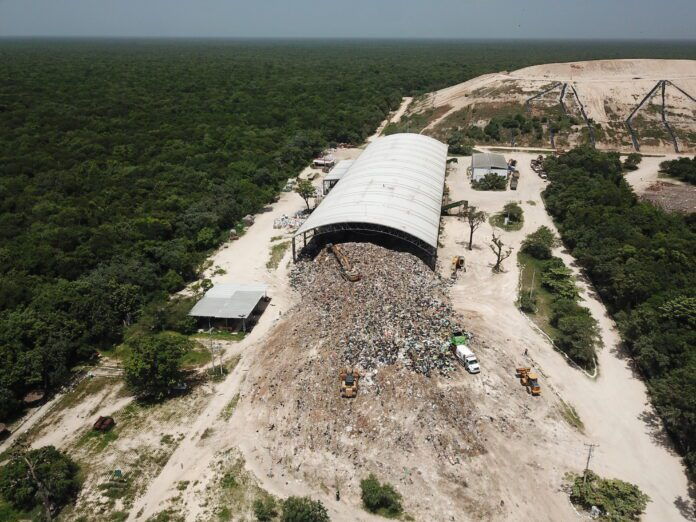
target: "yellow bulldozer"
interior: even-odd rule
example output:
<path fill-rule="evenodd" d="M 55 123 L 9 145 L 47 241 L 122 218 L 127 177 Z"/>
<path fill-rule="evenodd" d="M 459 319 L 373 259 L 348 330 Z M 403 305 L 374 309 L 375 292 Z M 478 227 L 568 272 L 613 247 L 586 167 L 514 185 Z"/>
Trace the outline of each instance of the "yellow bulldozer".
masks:
<path fill-rule="evenodd" d="M 465 265 L 465 261 L 464 256 L 459 255 L 452 257 L 452 269 L 451 278 L 456 279 L 457 274 L 458 270 L 466 271 Z"/>
<path fill-rule="evenodd" d="M 340 380 L 340 393 L 342 398 L 355 398 L 358 392 L 359 387 L 358 383 L 360 376 L 358 370 L 354 369 L 349 370 L 344 367 L 341 371 L 339 376 Z"/>
<path fill-rule="evenodd" d="M 527 388 L 527 390 L 531 395 L 536 396 L 540 395 L 541 391 L 539 383 L 537 374 L 531 371 L 531 368 L 516 368 L 517 375 L 520 379 L 520 383 Z"/>

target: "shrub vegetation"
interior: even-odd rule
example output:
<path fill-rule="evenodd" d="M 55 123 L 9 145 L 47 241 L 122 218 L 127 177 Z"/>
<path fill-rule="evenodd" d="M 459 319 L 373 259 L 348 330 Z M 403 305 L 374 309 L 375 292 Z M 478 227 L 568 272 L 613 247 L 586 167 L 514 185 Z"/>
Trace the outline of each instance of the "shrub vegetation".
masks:
<path fill-rule="evenodd" d="M 313 500 L 309 497 L 295 497 L 291 496 L 283 502 L 283 509 L 281 518 L 281 522 L 330 522 L 327 510 L 320 501 Z"/>
<path fill-rule="evenodd" d="M 509 202 L 504 206 L 502 211 L 492 216 L 490 220 L 492 225 L 496 226 L 505 230 L 511 231 L 520 230 L 524 223 L 523 209 L 515 202 Z M 507 224 L 504 222 L 507 217 Z"/>
<path fill-rule="evenodd" d="M 543 226 L 523 240 L 521 252 L 531 258 L 534 270 L 538 270 L 536 282 L 544 292 L 530 293 L 522 289 L 519 301 L 519 308 L 528 313 L 538 313 L 537 300 L 541 299 L 545 302 L 542 311 L 548 315 L 545 319 L 550 327 L 546 333 L 553 339 L 555 346 L 582 368 L 593 370 L 596 363 L 596 349 L 600 343 L 596 320 L 591 315 L 588 309 L 578 304 L 579 295 L 572 272 L 568 269 L 560 258 L 552 256 L 551 249 L 556 243 L 556 238 L 548 227 Z"/>
<path fill-rule="evenodd" d="M 696 157 L 692 158 L 679 158 L 675 160 L 667 161 L 661 163 L 660 166 L 661 171 L 670 176 L 689 183 L 696 185 Z"/>
<path fill-rule="evenodd" d="M 478 190 L 494 190 L 501 191 L 507 189 L 507 178 L 499 175 L 495 173 L 489 173 L 479 180 L 472 180 L 471 185 L 473 189 Z"/>
<path fill-rule="evenodd" d="M 381 484 L 374 474 L 370 474 L 367 478 L 362 480 L 360 484 L 361 492 L 361 497 L 364 506 L 368 511 L 389 517 L 395 517 L 399 515 L 404 511 L 401 503 L 402 499 L 401 495 L 389 484 L 385 483 Z"/>
<path fill-rule="evenodd" d="M 17 452 L 11 455 L 10 460 L 0 470 L 0 495 L 16 509 L 28 511 L 40 506 L 47 519 L 56 514 L 64 505 L 73 500 L 80 488 L 78 477 L 79 466 L 67 456 L 52 446 L 46 446 L 38 449 Z"/>
<path fill-rule="evenodd" d="M 575 476 L 572 481 L 570 498 L 572 502 L 588 510 L 595 506 L 602 511 L 599 520 L 611 522 L 627 522 L 638 520 L 646 508 L 650 498 L 635 485 L 616 479 L 605 479 L 598 476 L 589 469 L 586 476 Z"/>
<path fill-rule="evenodd" d="M 637 153 L 629 153 L 623 163 L 623 169 L 632 171 L 637 169 L 642 159 L 641 154 Z"/>
<path fill-rule="evenodd" d="M 254 515 L 259 522 L 269 522 L 275 519 L 278 514 L 277 505 L 275 499 L 270 496 L 265 496 L 254 500 L 253 507 Z"/>

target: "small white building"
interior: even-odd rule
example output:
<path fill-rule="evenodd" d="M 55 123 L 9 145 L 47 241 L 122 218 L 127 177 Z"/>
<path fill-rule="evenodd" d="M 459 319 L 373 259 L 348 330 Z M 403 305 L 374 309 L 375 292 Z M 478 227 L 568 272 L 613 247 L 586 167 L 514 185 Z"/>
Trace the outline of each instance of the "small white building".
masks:
<path fill-rule="evenodd" d="M 502 177 L 508 178 L 508 165 L 503 155 L 494 153 L 473 153 L 472 158 L 471 171 L 472 181 L 479 181 L 485 177 L 488 173 L 494 173 Z"/>

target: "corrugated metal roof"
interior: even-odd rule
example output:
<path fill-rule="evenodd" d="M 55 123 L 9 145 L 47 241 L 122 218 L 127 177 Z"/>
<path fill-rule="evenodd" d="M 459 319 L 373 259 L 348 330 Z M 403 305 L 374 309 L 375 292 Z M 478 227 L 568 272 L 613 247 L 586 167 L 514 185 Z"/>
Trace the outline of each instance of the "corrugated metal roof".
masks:
<path fill-rule="evenodd" d="M 205 296 L 195 305 L 189 313 L 190 316 L 198 317 L 231 318 L 248 318 L 261 299 L 266 295 L 267 285 L 255 283 L 251 284 L 223 283 L 214 286 L 206 292 Z"/>
<path fill-rule="evenodd" d="M 492 153 L 474 153 L 472 156 L 472 168 L 494 168 L 507 169 L 508 166 L 504 156 L 500 154 Z"/>
<path fill-rule="evenodd" d="M 324 181 L 336 180 L 340 180 L 350 168 L 353 164 L 355 160 L 343 160 L 338 162 L 334 168 L 324 177 Z"/>
<path fill-rule="evenodd" d="M 371 223 L 392 228 L 408 233 L 437 249 L 437 243 L 447 156 L 447 146 L 432 138 L 417 134 L 395 134 L 377 139 L 370 144 L 344 175 L 342 179 L 298 230 L 297 235 L 322 226 L 341 223 Z"/>

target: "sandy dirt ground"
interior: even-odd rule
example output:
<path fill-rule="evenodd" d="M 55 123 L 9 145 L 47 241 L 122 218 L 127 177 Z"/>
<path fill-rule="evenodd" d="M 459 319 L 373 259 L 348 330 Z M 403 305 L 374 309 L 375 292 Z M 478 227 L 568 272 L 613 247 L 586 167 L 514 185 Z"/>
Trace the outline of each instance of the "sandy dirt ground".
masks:
<path fill-rule="evenodd" d="M 680 157 L 689 157 L 685 155 L 667 154 L 653 157 L 644 156 L 637 170 L 628 172 L 625 177 L 636 193 L 640 198 L 668 211 L 685 212 L 696 212 L 696 187 L 676 179 L 659 176 L 659 166 L 662 162 L 676 159 Z"/>
<path fill-rule="evenodd" d="M 688 488 L 684 468 L 668 442 L 649 402 L 645 386 L 632 369 L 632 364 L 622 349 L 616 327 L 592 289 L 587 284 L 571 256 L 560 249 L 556 252 L 577 275 L 583 304 L 588 307 L 599 324 L 604 347 L 599 354 L 599 377 L 593 381 L 565 362 L 564 358 L 553 349 L 514 306 L 517 291 L 518 271 L 514 266 L 514 257 L 508 258 L 505 274 L 493 275 L 488 268 L 493 256 L 486 246 L 491 237 L 492 227 L 484 225 L 474 238 L 478 247 L 467 256 L 467 272 L 461 276 L 453 292 L 455 301 L 465 315 L 471 318 L 490 342 L 501 342 L 513 353 L 529 349 L 530 357 L 541 369 L 545 377 L 544 385 L 551 386 L 565 401 L 574 406 L 585 426 L 585 442 L 599 444 L 591 467 L 602 475 L 619 478 L 638 484 L 653 500 L 648 506 L 646 520 L 679 520 L 684 518 L 683 505 L 688 503 Z M 449 178 L 452 199 L 466 199 L 489 212 L 499 211 L 506 201 L 518 200 L 525 211 L 525 225 L 519 232 L 502 232 L 504 242 L 517 251 L 524 236 L 544 224 L 555 230 L 552 220 L 545 211 L 539 195 L 546 184 L 529 169 L 531 154 L 513 153 L 505 156 L 517 159 L 521 177 L 517 192 L 482 192 L 472 191 L 468 182 L 464 182 L 466 162 Z M 568 447 L 559 444 L 548 448 L 548 456 L 565 454 L 567 467 L 577 470 L 582 468 L 587 449 L 583 446 Z M 652 176 L 653 157 L 634 175 L 638 178 Z M 651 472 L 645 472 L 647 462 Z"/>
<path fill-rule="evenodd" d="M 484 75 L 460 84 L 437 91 L 428 98 L 428 106 L 451 105 L 451 110 L 429 123 L 424 132 L 432 131 L 453 113 L 471 105 L 507 102 L 524 103 L 527 99 L 558 82 L 574 86 L 589 118 L 603 126 L 606 135 L 597 142 L 600 148 L 630 151 L 633 147 L 624 122 L 631 112 L 659 80 L 669 80 L 696 99 L 696 60 L 661 60 L 633 59 L 629 60 L 603 60 L 540 65 L 514 71 Z M 693 153 L 696 149 L 696 142 L 688 136 L 696 130 L 696 103 L 673 86 L 668 84 L 666 91 L 668 118 L 677 133 L 680 151 Z M 660 121 L 655 105 L 659 100 L 659 91 L 651 106 L 640 110 L 634 126 L 638 133 L 642 152 L 674 152 L 673 145 Z M 536 106 L 558 106 L 559 89 L 535 102 Z M 570 99 L 571 88 L 566 97 L 572 111 L 576 102 Z M 661 136 L 651 136 L 656 132 Z"/>

